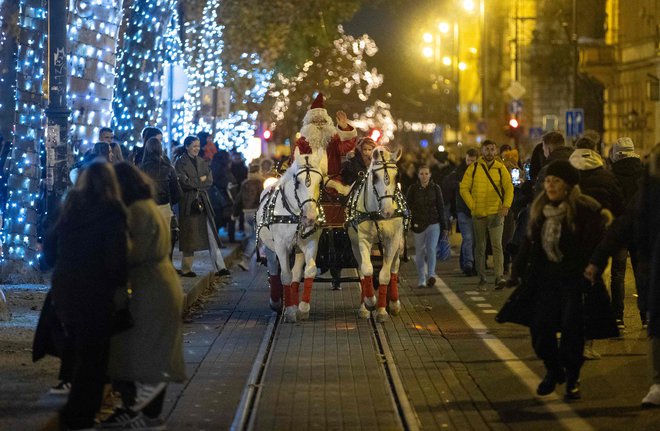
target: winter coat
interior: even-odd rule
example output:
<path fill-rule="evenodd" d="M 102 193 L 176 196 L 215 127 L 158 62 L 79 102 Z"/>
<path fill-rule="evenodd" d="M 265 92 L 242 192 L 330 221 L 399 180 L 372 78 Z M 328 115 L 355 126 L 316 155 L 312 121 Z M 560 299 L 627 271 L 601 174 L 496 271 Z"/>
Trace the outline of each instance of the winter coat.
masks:
<path fill-rule="evenodd" d="M 368 168 L 364 163 L 362 155 L 360 151 L 356 149 L 354 155 L 346 160 L 341 167 L 341 177 L 344 184 L 350 185 L 356 182 L 360 177 L 360 173 L 365 174 Z"/>
<path fill-rule="evenodd" d="M 212 228 L 217 233 L 214 220 L 215 215 L 208 197 L 207 191 L 213 183 L 212 175 L 207 162 L 198 156 L 193 159 L 185 152 L 175 161 L 175 168 L 183 193 L 182 197 L 179 203 L 179 226 L 180 230 L 179 247 L 182 252 L 190 253 L 196 251 L 210 249 L 207 228 L 209 222 Z M 200 197 L 203 205 L 202 213 L 194 213 L 191 209 L 198 196 Z M 206 176 L 205 181 L 200 180 L 202 176 Z M 216 241 L 220 244 L 216 234 Z"/>
<path fill-rule="evenodd" d="M 444 215 L 444 203 L 441 188 L 430 179 L 428 186 L 424 187 L 418 182 L 410 187 L 406 197 L 406 201 L 412 214 L 411 226 L 411 230 L 416 233 L 422 233 L 429 225 L 439 223 L 442 230 L 448 230 L 448 224 Z"/>
<path fill-rule="evenodd" d="M 604 168 L 604 164 L 600 156 L 592 150 L 584 149 L 576 149 L 571 155 L 569 159 L 570 164 L 580 171 L 580 179 L 579 183 L 582 193 L 592 197 L 598 201 L 603 207 L 609 209 L 615 217 L 623 214 L 625 207 L 623 194 L 613 173 Z"/>
<path fill-rule="evenodd" d="M 650 176 L 645 174 L 640 190 L 640 197 L 638 209 L 635 219 L 635 242 L 639 258 L 638 270 L 636 274 L 639 297 L 640 310 L 646 310 L 649 314 L 649 321 L 648 332 L 651 337 L 660 337 L 660 172 L 651 172 Z"/>
<path fill-rule="evenodd" d="M 460 184 L 468 167 L 464 160 L 460 165 L 456 167 L 454 171 L 446 177 L 445 176 L 443 190 L 452 190 L 451 193 L 448 197 L 443 191 L 443 195 L 446 201 L 449 201 L 452 208 L 452 215 L 460 212 L 470 216 L 471 214 L 470 210 L 462 197 L 460 193 Z"/>
<path fill-rule="evenodd" d="M 126 224 L 126 217 L 123 207 L 114 202 L 100 202 L 92 205 L 81 202 L 76 209 L 71 211 L 63 222 L 59 222 L 47 236 L 44 245 L 45 260 L 50 266 L 54 266 L 51 287 L 53 304 L 60 320 L 66 324 L 72 324 L 92 326 L 101 331 L 107 331 L 115 293 L 118 288 L 123 288 L 127 281 L 127 260 L 128 240 Z"/>
<path fill-rule="evenodd" d="M 624 203 L 628 204 L 639 188 L 640 183 L 644 170 L 641 160 L 637 157 L 627 157 L 617 161 L 612 164 L 612 170 L 623 193 Z"/>
<path fill-rule="evenodd" d="M 175 205 L 180 199 L 183 193 L 178 181 L 177 175 L 175 169 L 168 161 L 161 157 L 157 157 L 150 155 L 140 166 L 141 170 L 147 174 L 154 182 L 155 186 L 155 200 L 158 205 L 162 205 L 166 204 Z"/>
<path fill-rule="evenodd" d="M 257 173 L 249 173 L 247 179 L 242 183 L 238 194 L 234 202 L 233 215 L 238 217 L 242 211 L 247 210 L 252 210 L 256 211 L 258 209 L 260 201 L 260 196 L 263 190 L 263 177 Z"/>
<path fill-rule="evenodd" d="M 337 133 L 331 139 L 326 148 L 328 168 L 328 176 L 334 178 L 340 175 L 342 167 L 342 158 L 355 149 L 357 141 L 357 131 L 351 126 L 350 129 L 345 131 L 337 128 Z M 295 154 L 295 149 L 298 148 L 301 154 L 311 154 L 313 150 L 304 136 L 301 136 L 295 143 L 290 154 Z M 291 163 L 294 163 L 292 158 Z"/>
<path fill-rule="evenodd" d="M 542 246 L 541 234 L 543 222 L 531 226 L 531 235 L 526 236 L 519 252 L 516 257 L 516 272 L 520 274 L 524 285 L 533 292 L 537 289 L 553 289 L 553 284 L 560 282 L 574 286 L 588 295 L 584 295 L 585 333 L 589 339 L 597 339 L 615 336 L 616 328 L 612 311 L 607 297 L 602 282 L 592 287 L 582 274 L 596 246 L 605 233 L 606 226 L 610 219 L 597 201 L 583 194 L 576 202 L 575 231 L 571 230 L 565 220 L 562 226 L 559 248 L 564 258 L 559 262 L 553 262 L 549 260 Z M 528 315 L 528 307 L 536 307 L 535 294 L 527 295 L 526 304 L 517 304 L 515 313 Z"/>
<path fill-rule="evenodd" d="M 169 258 L 170 248 L 170 227 L 165 222 L 152 199 L 135 201 L 128 209 L 128 228 L 133 242 L 128 257 L 129 271 L 128 276 L 132 294 L 129 307 L 135 323 L 133 327 L 114 336 L 111 340 L 110 357 L 108 369 L 108 376 L 114 379 L 150 383 L 169 381 L 181 382 L 186 378 L 183 357 L 182 313 L 183 293 L 180 281 Z"/>
<path fill-rule="evenodd" d="M 481 156 L 477 162 L 467 167 L 466 171 L 460 184 L 460 194 L 471 212 L 472 216 L 478 218 L 487 216 L 497 214 L 502 207 L 510 208 L 513 200 L 513 186 L 510 174 L 505 166 L 496 159 L 489 165 Z M 495 185 L 494 188 L 486 174 L 485 170 L 487 170 Z M 500 199 L 495 187 L 498 189 L 503 199 Z"/>

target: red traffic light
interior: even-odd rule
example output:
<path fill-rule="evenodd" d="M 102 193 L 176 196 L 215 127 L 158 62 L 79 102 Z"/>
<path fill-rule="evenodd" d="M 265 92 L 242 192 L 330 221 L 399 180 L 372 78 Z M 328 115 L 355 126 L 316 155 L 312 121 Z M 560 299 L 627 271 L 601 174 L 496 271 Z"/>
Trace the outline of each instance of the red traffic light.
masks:
<path fill-rule="evenodd" d="M 514 129 L 518 128 L 519 127 L 519 123 L 516 118 L 511 118 L 509 121 L 509 126 Z"/>
<path fill-rule="evenodd" d="M 270 130 L 266 129 L 267 130 L 264 130 L 262 135 L 263 139 L 268 140 L 272 137 L 272 132 Z"/>

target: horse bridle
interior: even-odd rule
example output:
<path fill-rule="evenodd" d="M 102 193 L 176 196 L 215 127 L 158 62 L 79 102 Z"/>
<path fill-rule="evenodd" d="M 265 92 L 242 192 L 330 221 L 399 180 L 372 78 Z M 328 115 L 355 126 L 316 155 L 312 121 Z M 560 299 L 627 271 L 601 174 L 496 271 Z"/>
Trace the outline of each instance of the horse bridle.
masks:
<path fill-rule="evenodd" d="M 380 195 L 375 185 L 377 177 L 374 175 L 379 171 L 384 171 L 384 176 L 383 180 L 386 186 L 390 185 L 391 181 L 395 181 L 396 177 L 395 173 L 394 179 L 390 179 L 389 170 L 393 169 L 396 171 L 398 170 L 396 162 L 386 160 L 382 152 L 378 152 L 382 160 L 373 159 L 372 162 L 373 168 L 369 172 L 372 176 L 372 187 L 379 206 L 379 210 L 382 210 L 381 205 L 382 201 L 388 198 L 392 199 L 394 202 L 396 199 L 396 194 L 390 194 Z M 366 210 L 366 193 L 364 193 L 364 204 Z"/>
<path fill-rule="evenodd" d="M 320 206 L 320 194 L 319 198 L 315 199 L 311 197 L 301 202 L 298 193 L 298 187 L 301 183 L 299 177 L 304 174 L 306 179 L 304 180 L 305 186 L 309 188 L 311 185 L 311 174 L 313 173 L 319 175 L 320 179 L 320 184 L 323 184 L 323 173 L 319 170 L 312 167 L 308 164 L 308 160 L 306 160 L 306 164 L 299 168 L 298 172 L 294 176 L 294 196 L 300 212 L 302 215 L 303 207 L 306 203 L 311 202 L 316 204 L 318 209 Z M 286 202 L 286 199 L 283 194 L 283 202 Z"/>

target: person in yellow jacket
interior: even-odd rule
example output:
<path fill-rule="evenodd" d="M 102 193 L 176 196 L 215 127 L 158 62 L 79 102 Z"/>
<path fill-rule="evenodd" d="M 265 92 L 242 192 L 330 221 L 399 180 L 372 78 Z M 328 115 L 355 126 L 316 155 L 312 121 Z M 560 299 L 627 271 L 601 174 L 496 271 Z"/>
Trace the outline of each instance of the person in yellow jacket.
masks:
<path fill-rule="evenodd" d="M 459 191 L 461 196 L 471 211 L 474 229 L 476 269 L 480 277 L 479 285 L 484 286 L 487 282 L 485 276 L 485 269 L 487 234 L 490 239 L 494 262 L 495 282 L 497 287 L 503 287 L 506 283 L 503 273 L 503 255 L 502 238 L 504 219 L 507 215 L 513 199 L 513 184 L 508 170 L 501 161 L 496 160 L 497 148 L 496 143 L 490 140 L 486 140 L 482 143 L 481 150 L 482 156 L 466 170 L 460 185 Z"/>

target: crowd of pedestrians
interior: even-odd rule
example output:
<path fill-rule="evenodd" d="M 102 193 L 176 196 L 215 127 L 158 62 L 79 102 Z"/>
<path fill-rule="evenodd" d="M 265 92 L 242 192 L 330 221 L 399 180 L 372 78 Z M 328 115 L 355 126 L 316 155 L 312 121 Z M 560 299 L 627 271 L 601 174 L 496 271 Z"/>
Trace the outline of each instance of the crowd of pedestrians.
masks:
<path fill-rule="evenodd" d="M 487 288 L 487 256 L 492 255 L 491 265 L 496 289 L 519 286 L 528 291 L 526 307 L 534 351 L 545 364 L 546 375 L 536 389 L 539 395 L 548 395 L 559 384 L 566 383 L 565 400 L 581 398 L 579 375 L 584 360 L 600 358 L 593 340 L 616 336 L 624 327 L 625 274 L 629 255 L 635 276 L 640 320 L 652 339 L 651 354 L 654 366 L 654 383 L 643 402 L 643 406 L 660 406 L 660 328 L 652 323 L 660 319 L 660 288 L 657 284 L 659 263 L 657 206 L 659 146 L 653 147 L 645 167 L 631 139 L 623 136 L 614 142 L 607 157 L 598 152 L 603 146 L 598 132 L 588 131 L 573 144 L 568 142 L 560 132 L 547 132 L 523 165 L 516 149 L 485 139 L 479 149 L 469 147 L 457 167 L 447 168 L 446 156 L 436 153 L 417 160 L 411 156 L 401 161 L 399 179 L 411 210 L 416 263 L 420 287 L 435 283 L 435 260 L 428 257 L 438 246 L 437 225 L 451 230 L 453 220 L 461 234 L 460 269 L 467 277 L 479 276 L 478 287 Z M 611 274 L 609 296 L 601 276 L 610 259 Z"/>
<path fill-rule="evenodd" d="M 210 201 L 209 190 L 214 189 L 213 197 L 224 196 L 219 209 L 230 221 L 222 220 L 226 227 L 241 217 L 246 219 L 254 250 L 254 217 L 263 183 L 258 160 L 248 173 L 240 153 L 221 159 L 228 152 L 218 151 L 209 135 L 204 136 L 204 152 L 198 136 L 188 136 L 170 159 L 163 150 L 163 133 L 155 127 L 146 127 L 142 133 L 142 144 L 129 153 L 113 139 L 112 129 L 101 128 L 98 143 L 82 155 L 71 171 L 72 186 L 57 209 L 57 218 L 43 241 L 45 262 L 53 268 L 52 285 L 35 337 L 36 358 L 52 352 L 61 358 L 60 381 L 50 392 L 68 395 L 67 403 L 58 416 L 45 429 L 69 430 L 103 428 L 161 429 L 165 426 L 161 416 L 167 383 L 184 381 L 182 320 L 183 294 L 180 277 L 196 277 L 193 267 L 194 252 L 208 250 L 215 268 L 215 275 L 221 277 L 230 275 L 223 259 L 215 209 L 219 205 Z M 121 398 L 121 405 L 100 423 L 96 420 L 108 382 Z M 176 242 L 182 254 L 180 269 L 175 269 L 172 259 Z M 216 182 L 209 162 L 216 162 L 217 171 L 228 175 Z M 252 253 L 246 253 L 240 267 L 247 271 Z"/>

